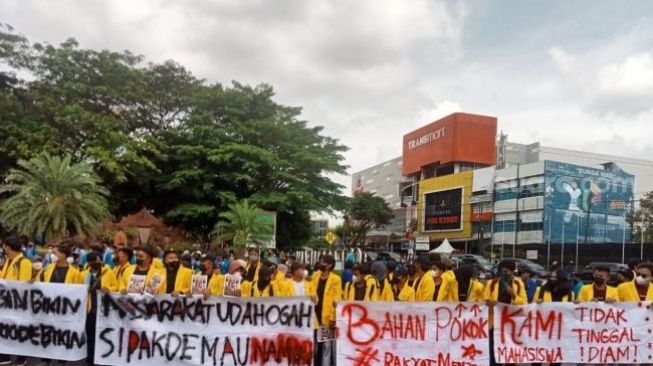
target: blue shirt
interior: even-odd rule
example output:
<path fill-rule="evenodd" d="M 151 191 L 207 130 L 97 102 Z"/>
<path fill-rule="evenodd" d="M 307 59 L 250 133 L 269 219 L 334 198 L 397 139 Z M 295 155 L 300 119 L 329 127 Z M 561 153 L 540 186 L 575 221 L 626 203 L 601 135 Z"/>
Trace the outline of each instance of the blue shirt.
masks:
<path fill-rule="evenodd" d="M 576 300 L 578 297 L 581 289 L 584 285 L 584 282 L 582 281 L 578 281 L 578 282 L 573 288 L 573 292 Z"/>
<path fill-rule="evenodd" d="M 30 247 L 28 246 L 27 246 L 24 251 L 24 256 L 29 259 L 31 260 L 37 255 L 37 251 L 35 246 Z"/>
<path fill-rule="evenodd" d="M 108 248 L 106 248 L 103 255 L 103 263 L 109 266 L 113 269 L 115 267 L 115 263 L 113 259 L 113 252 Z"/>
<path fill-rule="evenodd" d="M 347 283 L 352 282 L 353 278 L 353 271 L 349 269 L 345 269 L 342 273 L 341 279 L 342 281 L 342 285 L 343 289 L 344 289 Z"/>
<path fill-rule="evenodd" d="M 537 282 L 533 279 L 529 279 L 525 285 L 525 288 L 528 300 L 528 303 L 532 303 L 534 295 L 537 289 Z"/>

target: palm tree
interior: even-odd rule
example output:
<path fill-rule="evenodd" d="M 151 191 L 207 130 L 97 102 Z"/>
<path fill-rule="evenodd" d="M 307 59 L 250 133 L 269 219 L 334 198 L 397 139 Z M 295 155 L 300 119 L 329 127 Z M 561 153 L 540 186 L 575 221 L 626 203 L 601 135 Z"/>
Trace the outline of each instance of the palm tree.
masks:
<path fill-rule="evenodd" d="M 261 245 L 267 240 L 269 240 L 273 229 L 273 225 L 265 220 L 265 212 L 253 205 L 247 200 L 242 200 L 241 202 L 229 205 L 229 210 L 220 214 L 221 220 L 215 226 L 212 235 L 215 241 L 219 242 L 232 241 L 234 247 L 238 249 L 241 257 L 244 249 L 250 246 L 255 246 L 260 249 Z"/>
<path fill-rule="evenodd" d="M 100 183 L 100 179 L 88 163 L 71 163 L 70 155 L 63 158 L 42 153 L 28 161 L 19 160 L 17 169 L 11 169 L 7 175 L 5 184 L 0 185 L 0 193 L 10 193 L 10 197 L 0 203 L 0 221 L 7 228 L 26 235 L 42 235 L 49 240 L 58 240 L 70 235 L 85 234 L 95 229 L 101 220 L 109 216 L 107 199 L 108 191 Z"/>

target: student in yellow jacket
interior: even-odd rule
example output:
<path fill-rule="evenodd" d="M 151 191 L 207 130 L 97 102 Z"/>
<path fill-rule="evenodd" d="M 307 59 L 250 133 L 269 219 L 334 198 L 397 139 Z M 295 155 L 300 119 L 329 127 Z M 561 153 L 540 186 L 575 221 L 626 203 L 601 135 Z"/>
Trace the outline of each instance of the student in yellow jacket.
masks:
<path fill-rule="evenodd" d="M 649 301 L 653 301 L 653 284 L 651 283 L 653 274 L 653 264 L 645 262 L 646 263 L 639 263 L 636 269 L 636 274 L 635 281 L 622 284 L 618 287 L 619 302 L 628 302 Z"/>
<path fill-rule="evenodd" d="M 527 298 L 524 286 L 520 279 L 514 276 L 514 273 L 516 266 L 514 261 L 504 260 L 498 264 L 499 273 L 498 277 L 487 282 L 485 288 L 484 296 L 487 302 L 491 305 L 498 303 L 502 303 L 516 305 L 523 305 L 527 304 Z"/>
<path fill-rule="evenodd" d="M 604 266 L 597 266 L 594 270 L 594 283 L 583 286 L 580 291 L 579 296 L 576 302 L 604 301 L 610 303 L 619 301 L 619 296 L 617 288 L 607 285 L 607 282 L 610 276 L 610 271 L 608 267 Z"/>
<path fill-rule="evenodd" d="M 342 285 L 341 278 L 332 272 L 335 265 L 335 258 L 329 254 L 322 257 L 320 268 L 321 272 L 316 284 L 314 293 L 315 313 L 317 317 L 318 325 L 332 328 L 335 326 L 336 312 L 336 303 L 342 299 Z M 317 364 L 325 365 L 329 365 L 333 363 L 335 358 L 333 341 L 318 343 L 316 349 L 316 356 Z"/>
<path fill-rule="evenodd" d="M 169 250 L 164 253 L 164 262 L 166 267 L 165 286 L 165 293 L 175 296 L 182 295 L 190 295 L 191 291 L 193 272 L 191 269 L 181 266 L 181 258 L 178 252 L 173 250 Z"/>
<path fill-rule="evenodd" d="M 345 286 L 343 295 L 343 299 L 349 301 L 366 301 L 368 302 L 373 301 L 376 293 L 376 282 L 369 273 L 371 270 L 371 262 L 367 262 L 362 264 L 357 263 L 353 265 L 352 270 L 353 277 L 351 282 L 348 282 Z"/>
<path fill-rule="evenodd" d="M 259 272 L 259 277 L 257 282 L 251 287 L 252 291 L 252 297 L 285 297 L 289 296 L 286 288 L 280 283 L 275 281 L 275 272 L 273 269 L 273 267 L 264 265 Z"/>
<path fill-rule="evenodd" d="M 43 273 L 40 279 L 42 282 L 51 283 L 76 284 L 81 284 L 80 272 L 77 268 L 69 264 L 67 258 L 71 256 L 72 252 L 69 246 L 62 244 L 54 248 L 53 254 L 56 258 L 53 263 L 48 266 Z"/>
<path fill-rule="evenodd" d="M 549 274 L 546 284 L 537 288 L 533 298 L 534 303 L 565 302 L 573 302 L 573 293 L 571 290 L 571 285 L 563 270 L 559 268 Z"/>
<path fill-rule="evenodd" d="M 411 302 L 415 301 L 415 293 L 414 289 L 410 286 L 408 286 L 409 273 L 407 267 L 400 266 L 394 271 L 393 276 L 392 284 L 394 299 L 394 301 L 407 302 Z"/>
<path fill-rule="evenodd" d="M 125 271 L 122 277 L 122 280 L 119 285 L 119 291 L 125 294 L 134 291 L 140 293 L 146 291 L 152 294 L 163 294 L 166 290 L 165 271 L 158 269 L 153 266 L 153 259 L 156 254 L 155 249 L 149 245 L 144 245 L 136 248 L 135 252 L 136 258 L 136 265 L 128 267 Z M 129 287 L 133 275 L 145 276 L 145 288 L 131 289 Z"/>
<path fill-rule="evenodd" d="M 115 256 L 116 257 L 114 271 L 117 280 L 119 284 L 123 281 L 123 277 L 127 269 L 132 266 L 130 262 L 134 254 L 131 248 L 124 247 L 116 249 Z"/>
<path fill-rule="evenodd" d="M 17 236 L 9 236 L 3 239 L 3 247 L 6 258 L 1 270 L 0 271 L 0 279 L 12 281 L 19 281 L 28 282 L 32 280 L 32 275 L 33 267 L 31 261 L 24 256 L 22 250 L 22 240 Z"/>
<path fill-rule="evenodd" d="M 413 288 L 416 293 L 416 301 L 421 302 L 428 302 L 432 301 L 435 293 L 435 286 L 434 279 L 430 272 L 431 267 L 428 256 L 423 255 L 418 257 L 415 264 L 415 268 L 416 278 L 413 284 Z"/>
<path fill-rule="evenodd" d="M 293 297 L 300 296 L 304 296 L 313 297 L 313 291 L 312 287 L 311 282 L 305 279 L 305 267 L 302 263 L 294 261 L 290 267 L 291 277 L 288 281 L 289 288 L 288 295 Z"/>
<path fill-rule="evenodd" d="M 484 301 L 484 287 L 476 278 L 476 270 L 472 265 L 462 264 L 455 273 L 455 280 L 453 282 L 455 286 L 451 291 L 456 297 L 454 302 L 480 302 Z"/>
<path fill-rule="evenodd" d="M 372 274 L 371 279 L 373 282 L 375 290 L 373 293 L 372 300 L 375 301 L 381 301 L 390 302 L 394 301 L 394 296 L 391 285 L 387 278 L 388 276 L 388 271 L 386 266 L 383 262 L 379 261 L 374 261 L 371 266 L 371 270 Z"/>
<path fill-rule="evenodd" d="M 247 282 L 256 283 L 258 279 L 259 273 L 262 267 L 262 265 L 258 251 L 252 248 L 249 253 L 249 261 L 247 265 L 244 277 Z"/>
<path fill-rule="evenodd" d="M 457 302 L 459 297 L 458 292 L 458 285 L 451 260 L 445 258 L 442 262 L 442 266 L 438 268 L 442 273 L 440 277 L 441 278 L 441 282 L 436 300 L 440 302 Z"/>
<path fill-rule="evenodd" d="M 22 247 L 23 244 L 21 239 L 17 236 L 12 235 L 3 239 L 2 243 L 5 255 L 6 255 L 5 261 L 0 272 L 0 279 L 11 281 L 29 282 L 33 280 L 32 274 L 33 270 L 31 261 L 23 256 Z M 10 355 L 0 354 L 0 364 L 7 365 L 13 364 Z M 18 356 L 15 361 L 15 365 L 27 365 L 27 359 L 23 356 Z"/>

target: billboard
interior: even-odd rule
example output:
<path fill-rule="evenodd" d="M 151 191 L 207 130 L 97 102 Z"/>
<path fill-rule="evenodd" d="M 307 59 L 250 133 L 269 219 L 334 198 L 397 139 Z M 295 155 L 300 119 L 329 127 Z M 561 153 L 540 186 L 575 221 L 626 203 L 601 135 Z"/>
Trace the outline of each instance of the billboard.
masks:
<path fill-rule="evenodd" d="M 407 176 L 419 173 L 423 167 L 434 164 L 443 165 L 454 162 L 462 162 L 475 163 L 479 165 L 494 165 L 496 161 L 496 142 L 497 118 L 491 117 L 461 113 L 455 113 L 450 115 L 407 134 L 403 136 L 402 175 Z"/>
<path fill-rule="evenodd" d="M 623 171 L 616 164 L 611 164 L 604 170 L 551 161 L 545 161 L 545 196 L 544 225 L 543 229 L 545 241 L 553 243 L 621 243 L 624 239 L 629 240 L 629 227 L 626 221 L 626 217 L 632 209 L 633 198 L 634 176 Z"/>
<path fill-rule="evenodd" d="M 463 187 L 425 193 L 424 196 L 424 232 L 453 231 L 462 230 L 463 226 L 462 221 L 463 206 L 462 208 L 463 198 Z"/>

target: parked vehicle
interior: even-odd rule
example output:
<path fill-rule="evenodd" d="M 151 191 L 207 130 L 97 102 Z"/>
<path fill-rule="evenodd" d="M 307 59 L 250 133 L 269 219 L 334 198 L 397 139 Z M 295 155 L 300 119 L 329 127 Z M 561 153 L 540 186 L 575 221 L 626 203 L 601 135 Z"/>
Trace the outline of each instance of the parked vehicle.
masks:
<path fill-rule="evenodd" d="M 616 286 L 618 283 L 617 272 L 624 270 L 629 270 L 628 266 L 625 264 L 613 262 L 592 262 L 583 269 L 581 276 L 581 280 L 585 283 L 593 283 L 593 275 L 594 271 L 597 266 L 604 266 L 610 268 L 610 278 L 607 283 L 611 286 Z"/>
<path fill-rule="evenodd" d="M 533 272 L 535 277 L 542 278 L 548 278 L 548 271 L 541 265 L 537 263 L 530 260 L 519 258 L 514 259 L 516 264 L 516 268 L 519 269 L 527 268 Z"/>

